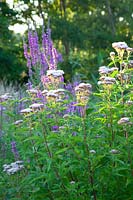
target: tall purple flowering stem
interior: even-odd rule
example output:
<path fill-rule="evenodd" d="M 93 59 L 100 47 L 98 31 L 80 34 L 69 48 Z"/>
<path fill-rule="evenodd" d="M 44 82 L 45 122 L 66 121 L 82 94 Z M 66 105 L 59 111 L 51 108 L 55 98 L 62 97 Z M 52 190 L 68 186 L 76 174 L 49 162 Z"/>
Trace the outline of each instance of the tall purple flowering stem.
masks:
<path fill-rule="evenodd" d="M 11 143 L 11 149 L 14 156 L 16 160 L 19 158 L 19 154 L 17 148 L 16 147 L 16 143 L 17 142 L 13 141 Z"/>

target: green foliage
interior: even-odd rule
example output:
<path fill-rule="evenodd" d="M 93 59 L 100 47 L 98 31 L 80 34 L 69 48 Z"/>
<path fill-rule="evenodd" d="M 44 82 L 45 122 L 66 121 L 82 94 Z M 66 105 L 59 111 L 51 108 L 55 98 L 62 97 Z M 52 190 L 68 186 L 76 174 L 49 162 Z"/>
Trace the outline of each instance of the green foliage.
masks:
<path fill-rule="evenodd" d="M 0 132 L 1 136 L 0 145 L 0 198 L 5 199 L 18 200 L 22 199 L 37 200 L 51 199 L 60 200 L 68 200 L 77 199 L 82 200 L 86 199 L 99 200 L 122 200 L 120 199 L 132 200 L 132 178 L 133 168 L 132 163 L 133 157 L 133 153 L 132 149 L 133 145 L 133 92 L 132 94 L 133 68 L 129 66 L 131 57 L 127 57 L 126 50 L 123 58 L 119 54 L 113 58 L 112 63 L 108 64 L 113 67 L 118 65 L 119 69 L 110 67 L 100 68 L 99 72 L 102 75 L 100 79 L 98 92 L 92 94 L 86 106 L 82 98 L 79 100 L 83 91 L 77 95 L 67 93 L 67 98 L 63 101 L 56 101 L 38 97 L 34 94 L 28 93 L 28 95 L 24 93 L 21 99 L 15 96 L 6 98 L 0 95 L 0 111 L 1 117 Z M 16 161 L 18 159 L 23 160 L 23 166 L 22 170 L 17 171 L 12 174 L 7 174 L 8 170 L 3 171 L 3 165 Z M 29 107 L 32 103 L 45 101 L 44 106 L 24 114 L 20 116 L 20 111 L 24 107 Z M 78 106 L 79 112 L 70 111 L 65 114 L 68 104 L 75 102 L 77 96 L 77 103 L 73 104 L 73 108 Z M 16 150 L 10 144 L 15 140 L 17 150 L 19 154 L 16 159 Z M 41 84 L 37 87 L 40 95 L 42 88 Z M 15 124 L 14 121 L 22 119 L 21 123 Z M 120 47 L 118 51 L 124 51 Z M 52 127 L 56 125 L 56 131 Z"/>
<path fill-rule="evenodd" d="M 19 36 L 21 35 L 16 35 L 11 31 L 9 29 L 9 25 L 13 25 L 15 22 L 17 13 L 11 9 L 10 10 L 8 6 L 6 3 L 2 2 L 0 2 L 0 22 L 1 20 L 0 27 L 0 71 L 0 80 L 5 80 L 7 83 L 14 82 L 22 83 L 23 81 L 23 77 L 21 76 L 22 72 L 26 71 L 25 63 L 22 58 L 22 54 L 23 50 L 22 46 L 22 42 L 19 41 L 23 39 Z"/>

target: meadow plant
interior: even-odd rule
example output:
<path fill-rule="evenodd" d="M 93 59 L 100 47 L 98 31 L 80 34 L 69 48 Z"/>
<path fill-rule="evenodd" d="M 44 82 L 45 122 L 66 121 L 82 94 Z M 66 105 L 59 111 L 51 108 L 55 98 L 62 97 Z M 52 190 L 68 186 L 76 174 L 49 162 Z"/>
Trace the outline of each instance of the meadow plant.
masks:
<path fill-rule="evenodd" d="M 29 69 L 29 86 L 24 97 L 20 99 L 13 98 L 8 95 L 1 95 L 0 100 L 1 110 L 1 144 L 4 144 L 4 152 L 2 145 L 0 151 L 0 168 L 1 172 L 0 179 L 0 199 L 23 200 L 51 200 L 70 200 L 74 199 L 85 200 L 118 200 L 123 199 L 128 200 L 132 200 L 133 152 L 132 153 L 133 123 L 133 88 L 132 84 L 133 76 L 133 63 L 131 59 L 133 50 L 124 42 L 116 42 L 111 45 L 117 52 L 110 52 L 110 62 L 108 66 L 100 66 L 99 71 L 98 92 L 93 91 L 91 83 L 76 83 L 75 88 L 70 85 L 66 86 L 64 82 L 64 71 L 57 68 L 57 64 L 59 60 L 59 55 L 53 45 L 50 34 L 50 30 L 48 28 L 43 35 L 42 46 L 40 51 L 37 33 L 29 32 L 29 52 L 24 44 L 25 55 Z M 23 108 L 16 112 L 16 107 L 19 107 L 23 101 Z M 33 80 L 40 69 L 40 72 L 35 81 Z"/>

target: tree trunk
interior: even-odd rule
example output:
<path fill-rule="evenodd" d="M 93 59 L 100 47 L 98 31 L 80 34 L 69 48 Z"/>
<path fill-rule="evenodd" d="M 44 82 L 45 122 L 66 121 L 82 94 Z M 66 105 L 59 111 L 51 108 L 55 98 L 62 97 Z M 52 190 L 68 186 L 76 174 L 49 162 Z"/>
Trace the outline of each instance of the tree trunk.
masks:
<path fill-rule="evenodd" d="M 111 11 L 110 1 L 108 0 L 106 0 L 107 9 L 109 18 L 110 26 L 111 24 L 112 34 L 115 35 L 116 31 L 114 22 L 113 18 L 112 9 Z"/>

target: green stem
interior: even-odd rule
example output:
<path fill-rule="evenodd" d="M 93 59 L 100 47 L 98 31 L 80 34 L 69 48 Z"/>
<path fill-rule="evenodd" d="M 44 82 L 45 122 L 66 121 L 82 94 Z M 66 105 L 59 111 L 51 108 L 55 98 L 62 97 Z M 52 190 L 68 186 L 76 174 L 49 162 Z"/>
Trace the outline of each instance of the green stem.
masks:
<path fill-rule="evenodd" d="M 51 151 L 48 145 L 47 138 L 47 134 L 46 130 L 43 125 L 43 120 L 41 120 L 42 127 L 42 131 L 44 138 L 45 145 L 47 150 L 48 156 L 50 159 L 53 159 L 53 156 Z M 69 194 L 68 193 L 64 184 L 65 183 L 63 183 L 58 171 L 55 166 L 53 166 L 54 172 L 56 176 L 57 180 L 61 180 L 61 185 L 63 189 L 65 192 L 65 193 Z M 43 116 L 42 117 L 43 119 Z"/>
<path fill-rule="evenodd" d="M 92 169 L 91 162 L 89 156 L 90 153 L 88 148 L 87 139 L 87 135 L 86 130 L 85 119 L 87 118 L 81 118 L 83 119 L 82 123 L 83 121 L 84 135 L 84 142 L 86 154 L 88 155 L 88 185 L 92 184 L 91 185 L 92 191 L 94 200 L 97 200 L 97 197 L 96 192 L 94 188 L 94 173 Z"/>

